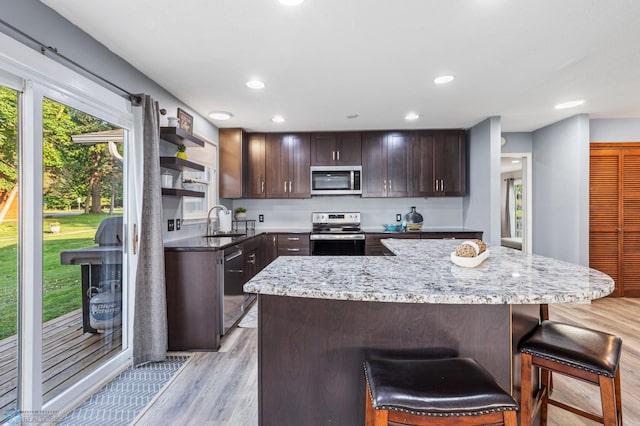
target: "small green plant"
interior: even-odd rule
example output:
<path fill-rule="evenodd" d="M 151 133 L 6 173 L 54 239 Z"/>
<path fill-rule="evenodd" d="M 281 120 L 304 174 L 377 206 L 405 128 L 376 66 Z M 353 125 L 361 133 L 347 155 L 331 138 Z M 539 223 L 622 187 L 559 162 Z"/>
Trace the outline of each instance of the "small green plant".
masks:
<path fill-rule="evenodd" d="M 186 146 L 183 144 L 179 144 L 177 150 L 178 148 L 178 152 L 185 152 L 186 150 Z"/>
<path fill-rule="evenodd" d="M 235 213 L 237 214 L 238 213 L 244 213 L 248 210 L 247 209 L 243 207 L 239 207 L 235 209 Z"/>

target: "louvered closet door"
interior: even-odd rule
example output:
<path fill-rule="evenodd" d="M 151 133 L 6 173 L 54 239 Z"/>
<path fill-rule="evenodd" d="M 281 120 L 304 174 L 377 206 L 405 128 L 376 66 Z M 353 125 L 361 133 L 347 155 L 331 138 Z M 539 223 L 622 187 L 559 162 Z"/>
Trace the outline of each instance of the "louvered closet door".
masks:
<path fill-rule="evenodd" d="M 623 244 L 622 267 L 623 295 L 629 297 L 636 297 L 640 296 L 640 149 L 636 150 L 623 150 L 622 159 L 623 176 L 622 183 L 622 198 L 623 202 L 622 225 L 622 236 Z"/>
<path fill-rule="evenodd" d="M 612 295 L 622 296 L 622 286 L 620 264 L 620 255 L 622 248 L 620 216 L 619 214 L 621 201 L 619 188 L 620 172 L 620 156 L 618 150 L 591 149 L 590 162 L 590 256 L 589 263 L 590 267 L 597 269 L 611 276 L 616 283 L 616 289 Z"/>

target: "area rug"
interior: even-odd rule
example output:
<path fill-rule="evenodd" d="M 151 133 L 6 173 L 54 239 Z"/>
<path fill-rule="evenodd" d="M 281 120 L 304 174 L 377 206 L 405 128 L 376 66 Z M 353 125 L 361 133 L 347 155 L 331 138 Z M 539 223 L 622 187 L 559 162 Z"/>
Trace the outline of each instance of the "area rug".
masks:
<path fill-rule="evenodd" d="M 190 357 L 186 356 L 168 356 L 165 361 L 146 364 L 139 367 L 131 367 L 123 372 L 86 401 L 79 407 L 70 413 L 57 424 L 62 425 L 85 426 L 89 425 L 94 426 L 102 425 L 106 426 L 127 425 L 131 423 L 142 410 Z"/>
<path fill-rule="evenodd" d="M 238 327 L 245 328 L 257 328 L 257 307 L 258 303 L 256 301 L 242 319 L 238 325 Z"/>

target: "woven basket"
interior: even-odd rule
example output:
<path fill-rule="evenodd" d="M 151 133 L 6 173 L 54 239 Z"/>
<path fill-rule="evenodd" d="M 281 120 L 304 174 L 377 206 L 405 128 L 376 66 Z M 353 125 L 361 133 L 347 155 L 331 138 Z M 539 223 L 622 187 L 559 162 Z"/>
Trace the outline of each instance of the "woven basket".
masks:
<path fill-rule="evenodd" d="M 421 223 L 407 223 L 407 232 L 420 232 L 422 229 L 423 224 Z"/>

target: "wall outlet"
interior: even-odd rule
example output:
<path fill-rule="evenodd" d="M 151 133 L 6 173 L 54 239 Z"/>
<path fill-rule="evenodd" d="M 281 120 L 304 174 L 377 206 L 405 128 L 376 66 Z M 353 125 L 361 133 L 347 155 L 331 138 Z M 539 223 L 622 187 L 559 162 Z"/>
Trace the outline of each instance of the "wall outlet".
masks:
<path fill-rule="evenodd" d="M 168 222 L 168 230 L 169 232 L 174 231 L 174 221 L 173 219 L 169 219 Z"/>
<path fill-rule="evenodd" d="M 175 221 L 175 228 L 176 230 L 180 230 L 181 228 L 181 220 L 180 218 L 176 218 Z"/>
<path fill-rule="evenodd" d="M 258 218 L 259 222 L 264 222 L 264 214 L 259 214 Z"/>
<path fill-rule="evenodd" d="M 396 221 L 399 222 L 402 220 L 402 215 L 400 214 L 396 214 Z"/>

